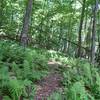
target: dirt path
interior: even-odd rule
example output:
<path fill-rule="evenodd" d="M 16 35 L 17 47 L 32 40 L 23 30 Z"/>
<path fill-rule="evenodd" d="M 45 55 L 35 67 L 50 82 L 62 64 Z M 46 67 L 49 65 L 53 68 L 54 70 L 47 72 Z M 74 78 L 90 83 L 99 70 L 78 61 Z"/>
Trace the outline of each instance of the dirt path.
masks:
<path fill-rule="evenodd" d="M 39 81 L 38 86 L 36 93 L 35 98 L 34 100 L 47 100 L 47 97 L 51 95 L 54 91 L 59 89 L 60 87 L 61 75 L 56 72 L 55 72 L 57 67 L 60 65 L 56 63 L 58 62 L 54 63 L 56 62 L 48 62 L 48 66 L 49 65 L 51 70 L 48 76 Z"/>

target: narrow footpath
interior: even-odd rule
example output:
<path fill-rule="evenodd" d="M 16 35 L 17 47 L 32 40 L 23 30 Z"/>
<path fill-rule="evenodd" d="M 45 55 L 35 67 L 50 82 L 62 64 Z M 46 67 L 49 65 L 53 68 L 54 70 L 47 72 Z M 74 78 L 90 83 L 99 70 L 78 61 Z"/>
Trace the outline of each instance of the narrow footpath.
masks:
<path fill-rule="evenodd" d="M 62 78 L 61 76 L 56 70 L 61 64 L 58 62 L 53 61 L 49 61 L 48 64 L 50 68 L 50 72 L 49 75 L 48 75 L 42 79 L 38 82 L 38 86 L 36 92 L 36 94 L 34 100 L 47 100 L 48 97 L 53 93 L 58 90 L 60 89 L 58 88 L 62 88 L 60 86 L 60 82 Z"/>

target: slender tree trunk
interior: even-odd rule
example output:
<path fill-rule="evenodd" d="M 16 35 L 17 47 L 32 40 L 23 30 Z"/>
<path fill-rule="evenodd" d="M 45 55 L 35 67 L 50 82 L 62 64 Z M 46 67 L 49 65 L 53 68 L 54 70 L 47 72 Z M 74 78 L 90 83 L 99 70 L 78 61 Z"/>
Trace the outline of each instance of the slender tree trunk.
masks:
<path fill-rule="evenodd" d="M 79 33 L 77 34 L 79 34 L 78 39 L 78 43 L 79 47 L 78 48 L 78 52 L 77 56 L 80 57 L 81 57 L 81 51 L 82 39 L 81 34 L 83 23 L 84 18 L 85 6 L 86 0 L 83 0 L 83 4 L 82 9 L 81 16 L 79 29 Z"/>
<path fill-rule="evenodd" d="M 63 30 L 62 22 L 61 21 L 60 27 L 58 31 L 60 32 L 58 32 L 59 34 L 59 42 L 58 40 L 59 47 L 58 45 L 57 51 L 62 51 L 62 42 Z"/>
<path fill-rule="evenodd" d="M 1 0 L 0 3 L 0 30 L 2 27 L 3 21 L 2 21 L 4 16 L 3 12 L 4 6 L 4 0 Z"/>
<path fill-rule="evenodd" d="M 88 16 L 88 12 L 87 14 L 88 10 L 88 6 L 87 5 L 86 10 L 85 18 L 84 29 L 85 34 L 87 32 L 87 28 Z"/>
<path fill-rule="evenodd" d="M 100 66 L 100 29 L 98 29 L 97 32 L 98 34 L 99 32 L 98 37 L 98 48 L 96 54 L 96 60 Z M 97 22 L 99 25 L 100 21 L 100 11 L 98 14 L 98 22 Z"/>
<path fill-rule="evenodd" d="M 33 0 L 28 0 L 28 4 L 26 8 L 26 10 L 23 21 L 23 27 L 21 33 L 21 45 L 25 47 L 26 45 L 27 47 L 28 41 L 28 34 L 29 24 L 30 18 L 32 11 Z"/>
<path fill-rule="evenodd" d="M 71 40 L 71 36 L 72 28 L 71 21 L 72 23 L 72 18 L 70 16 L 69 20 L 69 24 L 68 35 L 68 39 Z M 67 53 L 70 54 L 70 50 L 71 44 L 69 41 L 68 44 Z"/>
<path fill-rule="evenodd" d="M 97 0 L 95 0 L 95 4 L 93 12 L 93 21 L 92 34 L 92 38 L 91 51 L 91 61 L 94 65 L 95 61 L 95 45 L 96 33 L 96 22 L 97 10 Z"/>
<path fill-rule="evenodd" d="M 92 28 L 92 18 L 93 20 L 92 15 L 90 20 L 88 29 L 87 34 L 85 39 L 86 41 L 86 48 L 89 50 L 91 50 L 91 42 L 92 30 L 91 32 Z M 86 52 L 86 56 L 88 56 L 89 61 L 90 59 L 90 57 L 91 53 L 87 51 Z"/>
<path fill-rule="evenodd" d="M 0 100 L 3 100 L 3 96 L 0 96 Z"/>

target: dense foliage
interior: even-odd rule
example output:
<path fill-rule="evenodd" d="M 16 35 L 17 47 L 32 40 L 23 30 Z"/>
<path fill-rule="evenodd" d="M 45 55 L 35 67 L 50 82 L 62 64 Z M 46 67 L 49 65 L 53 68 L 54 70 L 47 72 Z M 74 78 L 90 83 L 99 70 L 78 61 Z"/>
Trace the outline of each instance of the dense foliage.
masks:
<path fill-rule="evenodd" d="M 89 52 L 93 52 L 89 49 L 93 48 L 91 46 L 93 45 L 92 36 L 94 31 L 95 31 L 95 35 L 94 37 L 96 41 L 95 42 L 95 48 L 96 50 L 100 48 L 98 46 L 100 43 L 100 18 L 99 20 L 100 12 L 100 1 L 98 0 L 83 0 L 87 2 L 85 2 L 84 18 L 81 19 L 81 15 L 83 3 L 82 0 L 34 0 L 33 3 L 32 13 L 29 22 L 29 29 L 28 33 L 29 41 L 29 45 L 36 47 L 49 49 L 58 50 L 65 53 L 70 55 L 71 56 L 75 56 L 75 54 L 79 54 L 76 52 L 78 51 L 77 49 L 80 45 L 81 42 L 81 55 L 82 57 L 86 57 L 84 56 L 91 58 L 91 55 L 93 55 Z M 23 1 L 24 0 L 18 0 L 14 1 L 8 0 L 2 0 L 1 4 L 0 8 L 1 6 L 0 13 L 1 11 L 0 24 L 0 37 L 6 39 L 15 40 L 19 41 L 19 37 L 22 31 L 23 23 L 23 15 L 25 20 L 24 12 L 26 12 L 25 9 L 25 8 L 27 5 L 27 0 Z M 97 7 L 97 9 L 95 19 L 96 20 L 95 23 L 93 23 L 94 19 L 94 11 L 95 1 L 97 1 L 96 5 Z M 80 42 L 78 43 L 79 39 L 79 29 L 81 34 L 81 38 Z M 83 20 L 82 23 L 81 22 L 80 19 Z M 81 29 L 80 28 L 80 22 L 81 24 Z M 96 29 L 92 28 L 95 27 L 96 27 Z M 95 24 L 94 26 L 92 25 Z"/>
<path fill-rule="evenodd" d="M 8 95 L 14 100 L 18 100 L 19 97 L 22 96 L 28 97 L 34 95 L 34 91 L 35 87 L 33 81 L 34 83 L 37 79 L 38 80 L 47 74 L 47 72 L 48 68 L 46 64 L 47 64 L 47 60 L 45 56 L 46 55 L 41 54 L 41 51 L 36 51 L 34 48 L 34 50 L 27 48 L 25 51 L 24 48 L 13 42 L 7 41 L 2 41 L 0 44 L 0 93 L 2 93 L 2 95 Z"/>
<path fill-rule="evenodd" d="M 0 94 L 4 95 L 4 98 L 8 98 L 12 100 L 17 100 L 22 96 L 25 98 L 30 98 L 30 99 L 34 97 L 36 85 L 35 82 L 43 77 L 48 74 L 48 69 L 47 60 L 51 59 L 55 59 L 56 61 L 60 61 L 63 65 L 57 68 L 58 72 L 62 74 L 63 78 L 61 82 L 61 83 L 63 87 L 63 91 L 56 92 L 49 97 L 47 98 L 50 100 L 53 98 L 55 98 L 55 100 L 62 100 L 59 98 L 68 98 L 68 100 L 83 100 L 81 99 L 87 100 L 91 99 L 92 100 L 98 100 L 100 97 L 100 70 L 98 66 L 97 67 L 92 65 L 86 60 L 85 59 L 81 60 L 73 58 L 65 57 L 64 54 L 58 53 L 55 51 L 50 51 L 42 50 L 31 48 L 32 49 L 28 48 L 25 49 L 14 42 L 6 41 L 1 41 L 0 46 L 0 90 Z M 6 99 L 4 100 L 9 100 L 7 99 Z M 6 49 L 5 47 L 6 45 Z"/>
<path fill-rule="evenodd" d="M 60 81 L 61 85 L 60 89 L 54 91 L 49 97 L 48 95 L 48 100 L 100 100 L 100 0 L 1 0 L 0 3 L 0 100 L 29 100 L 33 100 L 36 94 L 37 84 L 41 79 L 49 75 L 53 71 L 60 74 L 62 78 Z M 52 61 L 57 63 L 50 68 L 48 62 Z"/>

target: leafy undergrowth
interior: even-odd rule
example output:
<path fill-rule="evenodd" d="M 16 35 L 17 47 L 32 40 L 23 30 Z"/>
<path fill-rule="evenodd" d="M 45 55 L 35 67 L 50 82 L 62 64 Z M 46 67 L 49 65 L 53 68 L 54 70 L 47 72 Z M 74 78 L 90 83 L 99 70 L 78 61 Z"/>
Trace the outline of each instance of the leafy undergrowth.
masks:
<path fill-rule="evenodd" d="M 99 66 L 95 66 L 91 65 L 88 61 L 84 59 L 80 60 L 81 59 L 65 58 L 65 59 L 61 57 L 57 59 L 63 63 L 62 65 L 64 66 L 60 67 L 59 67 L 58 71 L 62 74 L 63 78 L 63 80 L 61 81 L 63 88 L 63 93 L 62 91 L 56 92 L 49 97 L 52 98 L 54 98 L 54 100 L 99 100 L 100 98 L 100 68 Z M 49 99 L 51 100 L 53 99 Z"/>
<path fill-rule="evenodd" d="M 48 74 L 48 70 L 47 61 L 48 60 L 45 55 L 42 54 L 41 51 L 33 49 L 26 48 L 24 51 L 24 48 L 13 42 L 5 41 L 1 41 L 0 44 L 0 95 L 3 96 L 4 96 L 4 100 L 9 100 L 10 99 L 13 100 L 20 100 L 18 99 L 22 97 L 25 98 L 29 98 L 33 100 L 35 89 L 35 82 Z M 9 97 L 9 99 L 8 99 L 8 95 Z"/>
<path fill-rule="evenodd" d="M 83 59 L 77 59 L 73 58 L 65 57 L 62 53 L 50 50 L 48 51 L 39 49 L 29 48 L 24 49 L 24 48 L 13 42 L 5 41 L 0 41 L 0 97 L 3 97 L 3 100 L 19 100 L 19 98 L 25 98 L 23 99 L 33 100 L 36 88 L 36 85 L 37 81 L 41 79 L 47 75 L 49 71 L 49 67 L 47 64 L 48 61 L 53 60 L 54 60 L 61 63 L 57 65 L 57 62 L 54 66 L 58 65 L 57 66 L 55 70 L 61 74 L 63 78 L 63 80 L 61 80 L 63 91 L 55 91 L 49 98 L 48 96 L 48 100 L 99 100 L 100 98 L 100 68 L 96 66 L 91 65 L 87 60 Z"/>

